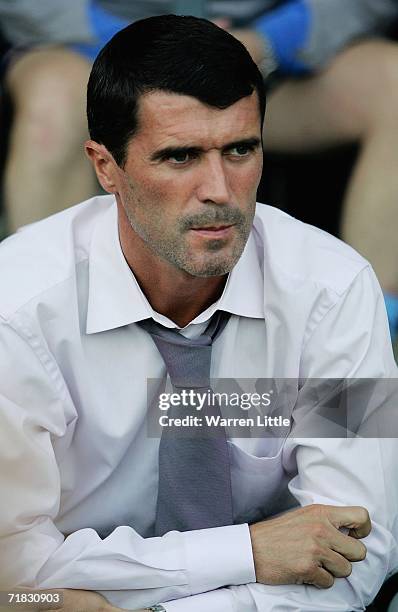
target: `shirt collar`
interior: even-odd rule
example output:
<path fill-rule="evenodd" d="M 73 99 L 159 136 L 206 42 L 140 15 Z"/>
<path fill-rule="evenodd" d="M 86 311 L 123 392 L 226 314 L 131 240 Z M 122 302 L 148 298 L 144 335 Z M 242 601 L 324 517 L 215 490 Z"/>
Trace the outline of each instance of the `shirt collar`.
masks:
<path fill-rule="evenodd" d="M 93 232 L 89 256 L 89 284 L 86 334 L 101 332 L 123 326 L 151 317 L 169 327 L 176 327 L 173 322 L 153 310 L 124 258 L 119 239 L 118 226 L 117 207 L 115 203 L 98 219 Z M 253 233 L 251 233 L 243 254 L 229 276 L 221 298 L 194 319 L 190 324 L 201 323 L 209 319 L 217 309 L 223 310 L 241 316 L 256 318 L 264 318 L 264 283 Z"/>

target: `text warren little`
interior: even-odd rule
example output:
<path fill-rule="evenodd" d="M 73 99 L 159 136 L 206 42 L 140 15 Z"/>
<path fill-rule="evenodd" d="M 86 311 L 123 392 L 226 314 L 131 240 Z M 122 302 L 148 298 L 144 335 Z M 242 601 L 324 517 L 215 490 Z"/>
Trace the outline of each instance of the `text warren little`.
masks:
<path fill-rule="evenodd" d="M 202 418 L 197 416 L 188 415 L 182 418 L 169 417 L 168 415 L 162 415 L 159 419 L 160 426 L 165 427 L 230 427 L 290 427 L 290 419 L 282 416 L 267 416 L 259 415 L 255 418 L 250 417 L 246 418 L 225 418 L 218 415 L 206 415 Z"/>

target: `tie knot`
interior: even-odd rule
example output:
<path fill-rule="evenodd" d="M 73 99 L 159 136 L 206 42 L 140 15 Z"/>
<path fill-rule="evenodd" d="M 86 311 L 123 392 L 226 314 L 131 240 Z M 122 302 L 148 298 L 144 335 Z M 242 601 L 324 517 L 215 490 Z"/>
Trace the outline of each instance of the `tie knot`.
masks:
<path fill-rule="evenodd" d="M 177 331 L 166 328 L 150 319 L 137 323 L 151 335 L 164 361 L 173 386 L 180 388 L 201 388 L 210 386 L 210 372 L 212 343 L 222 331 L 227 323 L 230 315 L 217 310 L 210 321 L 204 333 L 197 338 L 191 339 L 185 337 Z"/>
<path fill-rule="evenodd" d="M 174 342 L 173 339 L 166 339 L 154 334 L 153 339 L 159 351 L 163 358 L 173 386 L 180 388 L 197 388 L 210 386 L 211 344 L 207 345 L 196 344 L 196 345 Z"/>

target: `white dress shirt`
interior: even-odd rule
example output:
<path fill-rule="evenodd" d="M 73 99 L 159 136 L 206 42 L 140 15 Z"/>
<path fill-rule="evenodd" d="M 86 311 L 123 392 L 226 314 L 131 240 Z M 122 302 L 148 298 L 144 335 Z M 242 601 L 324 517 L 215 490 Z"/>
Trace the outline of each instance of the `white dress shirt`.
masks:
<path fill-rule="evenodd" d="M 116 606 L 133 609 L 162 602 L 168 612 L 221 612 L 359 610 L 374 597 L 385 577 L 397 563 L 394 533 L 397 503 L 394 481 L 396 441 L 371 439 L 233 439 L 229 441 L 235 522 L 243 524 L 153 537 L 158 479 L 158 439 L 146 437 L 146 379 L 164 377 L 166 367 L 150 336 L 135 323 L 149 317 L 171 328 L 175 323 L 152 310 L 124 258 L 118 238 L 116 205 L 113 196 L 101 196 L 83 203 L 29 227 L 3 242 L 0 248 L 1 289 L 0 304 L 0 487 L 2 499 L 0 514 L 0 586 L 20 585 L 41 588 L 67 588 L 100 590 Z M 232 313 L 228 325 L 213 347 L 211 375 L 216 378 L 396 377 L 383 299 L 370 265 L 344 243 L 273 208 L 259 204 L 247 247 L 229 277 L 221 299 L 193 320 L 185 330 L 189 335 L 219 308 Z M 371 514 L 374 529 L 365 541 L 369 553 L 365 561 L 354 565 L 352 575 L 325 591 L 309 586 L 267 586 L 256 584 L 248 524 L 293 506 L 313 503 L 364 505 Z"/>

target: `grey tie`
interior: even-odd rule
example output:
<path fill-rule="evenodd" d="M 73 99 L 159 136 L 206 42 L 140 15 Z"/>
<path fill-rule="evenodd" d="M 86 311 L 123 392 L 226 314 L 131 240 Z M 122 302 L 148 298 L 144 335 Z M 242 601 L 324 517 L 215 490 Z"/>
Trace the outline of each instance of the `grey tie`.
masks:
<path fill-rule="evenodd" d="M 207 402 L 199 414 L 203 421 L 203 428 L 194 427 L 183 437 L 172 428 L 164 427 L 159 448 L 159 478 L 155 533 L 158 537 L 172 530 L 185 531 L 233 524 L 230 464 L 228 447 L 225 429 L 221 427 L 206 428 L 205 415 L 221 415 L 219 405 L 211 405 Z M 163 358 L 173 386 L 176 390 L 189 389 L 206 393 L 210 388 L 210 370 L 212 342 L 221 333 L 228 321 L 230 314 L 218 311 L 213 317 L 205 332 L 198 339 L 188 339 L 177 332 L 166 328 L 149 319 L 139 323 L 152 337 Z M 191 413 L 185 408 L 171 407 L 168 412 L 169 417 L 181 417 Z"/>

